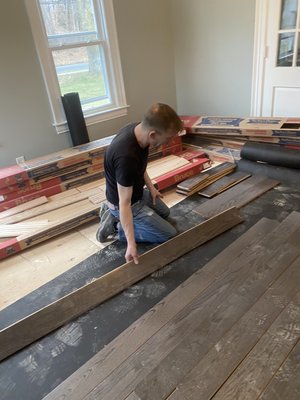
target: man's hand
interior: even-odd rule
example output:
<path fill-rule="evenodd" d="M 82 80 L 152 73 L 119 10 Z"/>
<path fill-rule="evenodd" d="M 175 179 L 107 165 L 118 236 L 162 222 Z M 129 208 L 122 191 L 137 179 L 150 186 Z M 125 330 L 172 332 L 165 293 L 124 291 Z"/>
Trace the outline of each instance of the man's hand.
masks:
<path fill-rule="evenodd" d="M 127 249 L 125 255 L 126 262 L 134 261 L 135 264 L 137 264 L 139 263 L 138 259 L 138 255 L 137 251 L 136 244 L 128 244 Z"/>
<path fill-rule="evenodd" d="M 153 186 L 150 190 L 149 188 L 152 197 L 153 205 L 157 204 L 156 203 L 156 198 L 163 198 L 164 196 Z"/>

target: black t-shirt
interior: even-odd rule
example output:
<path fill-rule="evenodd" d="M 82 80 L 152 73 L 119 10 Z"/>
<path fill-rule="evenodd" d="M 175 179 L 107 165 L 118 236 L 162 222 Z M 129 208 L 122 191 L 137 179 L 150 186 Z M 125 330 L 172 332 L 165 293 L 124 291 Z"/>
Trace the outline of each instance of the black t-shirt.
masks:
<path fill-rule="evenodd" d="M 147 165 L 149 148 L 141 148 L 134 133 L 134 129 L 137 125 L 137 123 L 132 123 L 122 128 L 106 150 L 104 160 L 104 165 L 106 181 L 106 197 L 109 202 L 117 206 L 119 205 L 119 198 L 117 188 L 117 183 L 126 187 L 133 186 L 133 192 L 131 202 L 133 204 L 142 198 L 143 194 L 144 178 L 144 174 Z"/>

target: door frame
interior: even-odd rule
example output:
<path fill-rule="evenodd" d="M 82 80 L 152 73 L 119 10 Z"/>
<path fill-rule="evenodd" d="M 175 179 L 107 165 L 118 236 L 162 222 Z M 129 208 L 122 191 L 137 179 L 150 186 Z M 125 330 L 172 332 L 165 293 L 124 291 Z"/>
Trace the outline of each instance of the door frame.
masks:
<path fill-rule="evenodd" d="M 262 116 L 263 88 L 264 84 L 265 60 L 268 56 L 267 37 L 268 8 L 270 0 L 256 0 L 255 17 L 254 47 L 253 56 L 252 82 L 251 97 L 251 116 L 255 116 L 259 117 Z"/>

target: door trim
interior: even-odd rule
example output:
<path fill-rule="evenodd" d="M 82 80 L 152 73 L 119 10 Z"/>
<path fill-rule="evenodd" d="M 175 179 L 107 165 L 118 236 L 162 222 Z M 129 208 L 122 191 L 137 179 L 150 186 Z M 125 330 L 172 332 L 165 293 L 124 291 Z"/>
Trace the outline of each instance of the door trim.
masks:
<path fill-rule="evenodd" d="M 268 48 L 267 45 L 267 24 L 268 10 L 269 0 L 256 0 L 255 19 L 254 46 L 253 59 L 252 78 L 251 101 L 251 116 L 262 116 L 262 102 L 265 67 L 265 60 L 267 57 Z"/>

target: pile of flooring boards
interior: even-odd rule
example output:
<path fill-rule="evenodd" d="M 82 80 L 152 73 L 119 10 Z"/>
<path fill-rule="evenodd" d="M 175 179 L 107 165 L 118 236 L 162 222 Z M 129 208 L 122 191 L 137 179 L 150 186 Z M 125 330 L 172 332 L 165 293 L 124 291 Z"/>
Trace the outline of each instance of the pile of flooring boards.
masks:
<path fill-rule="evenodd" d="M 25 162 L 23 164 L 0 169 L 0 259 L 7 257 L 98 217 L 100 203 L 105 200 L 105 188 L 103 159 L 105 150 L 112 140 L 114 136 L 102 139 Z M 157 185 L 160 190 L 176 184 L 180 181 L 199 173 L 204 169 L 210 167 L 211 162 L 201 150 L 183 150 L 181 137 L 176 137 L 167 144 L 151 150 L 148 172 L 150 177 Z"/>
<path fill-rule="evenodd" d="M 232 163 L 225 162 L 204 171 L 198 175 L 191 178 L 183 181 L 178 184 L 176 192 L 183 195 L 188 196 L 192 195 L 197 192 L 202 196 L 210 198 L 228 189 L 242 181 L 250 177 L 251 175 L 247 173 L 238 171 L 234 172 L 236 165 Z"/>
<path fill-rule="evenodd" d="M 240 151 L 246 142 L 252 142 L 270 144 L 276 144 L 285 148 L 291 149 L 300 150 L 300 118 L 276 118 L 272 117 L 268 118 L 259 117 L 251 118 L 227 117 L 203 116 L 181 116 L 187 133 L 184 139 L 184 143 L 191 145 L 196 145 L 201 147 L 210 157 L 216 161 L 229 161 L 233 159 L 237 160 L 240 159 Z"/>

